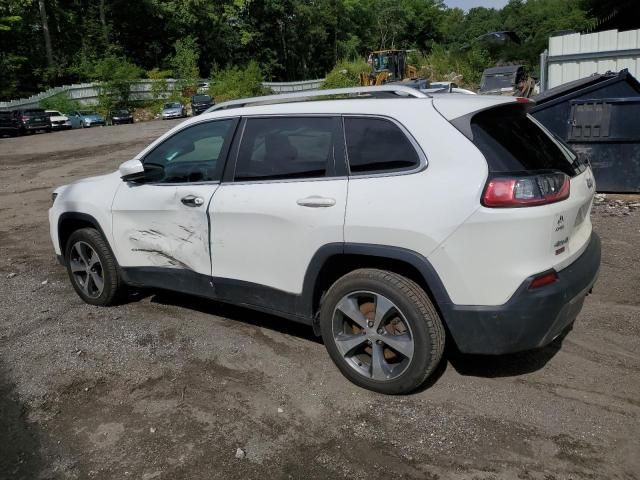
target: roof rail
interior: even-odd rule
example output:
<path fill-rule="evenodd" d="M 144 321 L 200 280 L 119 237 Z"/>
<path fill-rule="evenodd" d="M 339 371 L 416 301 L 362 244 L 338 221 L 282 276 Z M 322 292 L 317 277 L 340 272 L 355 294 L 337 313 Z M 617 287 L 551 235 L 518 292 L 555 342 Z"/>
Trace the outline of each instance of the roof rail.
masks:
<path fill-rule="evenodd" d="M 383 85 L 381 86 L 355 87 L 321 90 L 313 90 L 281 94 L 253 97 L 229 101 L 214 105 L 205 111 L 208 113 L 219 110 L 234 108 L 238 108 L 253 105 L 263 105 L 301 101 L 308 98 L 321 97 L 335 95 L 344 95 L 357 94 L 364 95 L 368 94 L 374 96 L 377 94 L 394 94 L 401 97 L 428 98 L 429 96 L 412 87 L 397 85 Z"/>

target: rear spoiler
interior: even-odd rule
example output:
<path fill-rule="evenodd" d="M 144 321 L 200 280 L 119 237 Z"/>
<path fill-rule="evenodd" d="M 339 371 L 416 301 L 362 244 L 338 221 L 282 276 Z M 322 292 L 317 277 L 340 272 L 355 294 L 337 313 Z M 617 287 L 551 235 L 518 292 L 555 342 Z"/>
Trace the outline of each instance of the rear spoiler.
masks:
<path fill-rule="evenodd" d="M 495 99 L 500 97 L 494 97 L 492 102 L 483 102 L 483 106 L 478 103 L 474 104 L 475 108 L 456 108 L 449 108 L 448 113 L 453 114 L 462 113 L 459 115 L 448 119 L 435 105 L 436 97 L 434 97 L 434 106 L 438 112 L 442 115 L 458 130 L 469 139 L 473 141 L 473 134 L 471 128 L 471 123 L 474 116 L 479 113 L 490 109 L 507 107 L 509 104 L 514 106 L 510 108 L 518 108 L 523 109 L 527 112 L 536 103 L 528 98 L 520 97 L 506 97 L 507 101 L 495 101 Z"/>
<path fill-rule="evenodd" d="M 527 98 L 520 97 L 498 96 L 485 96 L 479 95 L 475 96 L 467 95 L 444 95 L 442 96 L 433 96 L 433 103 L 434 107 L 447 121 L 452 121 L 457 118 L 498 106 L 510 103 L 535 103 Z"/>

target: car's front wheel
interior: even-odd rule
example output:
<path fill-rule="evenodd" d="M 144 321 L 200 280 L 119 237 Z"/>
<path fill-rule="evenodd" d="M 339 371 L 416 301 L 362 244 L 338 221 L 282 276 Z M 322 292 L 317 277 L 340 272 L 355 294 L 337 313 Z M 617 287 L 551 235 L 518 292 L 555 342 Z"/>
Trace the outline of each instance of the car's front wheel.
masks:
<path fill-rule="evenodd" d="M 320 325 L 324 342 L 330 356 L 342 373 L 355 384 L 374 391 L 389 394 L 408 393 L 422 385 L 439 363 L 444 350 L 445 334 L 444 328 L 437 312 L 424 290 L 412 280 L 391 272 L 373 269 L 360 269 L 343 276 L 331 287 L 323 299 L 320 314 Z"/>
<path fill-rule="evenodd" d="M 92 228 L 83 228 L 72 233 L 67 242 L 65 253 L 65 260 L 68 274 L 76 292 L 86 303 L 105 306 L 117 303 L 121 300 L 125 292 L 126 288 L 119 275 L 117 263 L 108 245 L 99 231 Z"/>

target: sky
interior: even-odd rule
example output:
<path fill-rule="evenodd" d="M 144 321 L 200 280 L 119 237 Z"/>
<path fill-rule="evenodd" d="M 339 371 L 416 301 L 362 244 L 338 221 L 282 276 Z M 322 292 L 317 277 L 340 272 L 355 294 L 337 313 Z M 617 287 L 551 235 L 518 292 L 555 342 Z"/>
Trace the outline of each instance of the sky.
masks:
<path fill-rule="evenodd" d="M 508 2 L 508 0 L 445 0 L 446 5 L 452 8 L 461 8 L 466 11 L 472 8 L 476 7 L 501 8 L 505 6 Z"/>

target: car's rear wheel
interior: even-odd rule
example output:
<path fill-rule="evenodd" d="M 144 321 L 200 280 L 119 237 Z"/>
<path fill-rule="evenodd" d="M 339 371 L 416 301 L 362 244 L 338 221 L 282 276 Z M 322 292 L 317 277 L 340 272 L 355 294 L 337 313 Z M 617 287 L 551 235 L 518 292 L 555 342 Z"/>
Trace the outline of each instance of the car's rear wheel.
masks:
<path fill-rule="evenodd" d="M 68 274 L 74 288 L 78 294 L 86 303 L 105 306 L 117 303 L 123 298 L 126 288 L 120 277 L 116 260 L 106 242 L 98 230 L 91 228 L 83 228 L 72 233 L 67 242 L 65 253 L 65 260 Z"/>
<path fill-rule="evenodd" d="M 323 298 L 320 314 L 320 325 L 324 342 L 330 356 L 342 373 L 355 384 L 374 391 L 389 394 L 407 393 L 419 387 L 433 371 L 440 361 L 444 349 L 445 331 L 438 314 L 428 296 L 421 287 L 409 279 L 391 272 L 373 269 L 360 269 L 339 278 Z"/>

